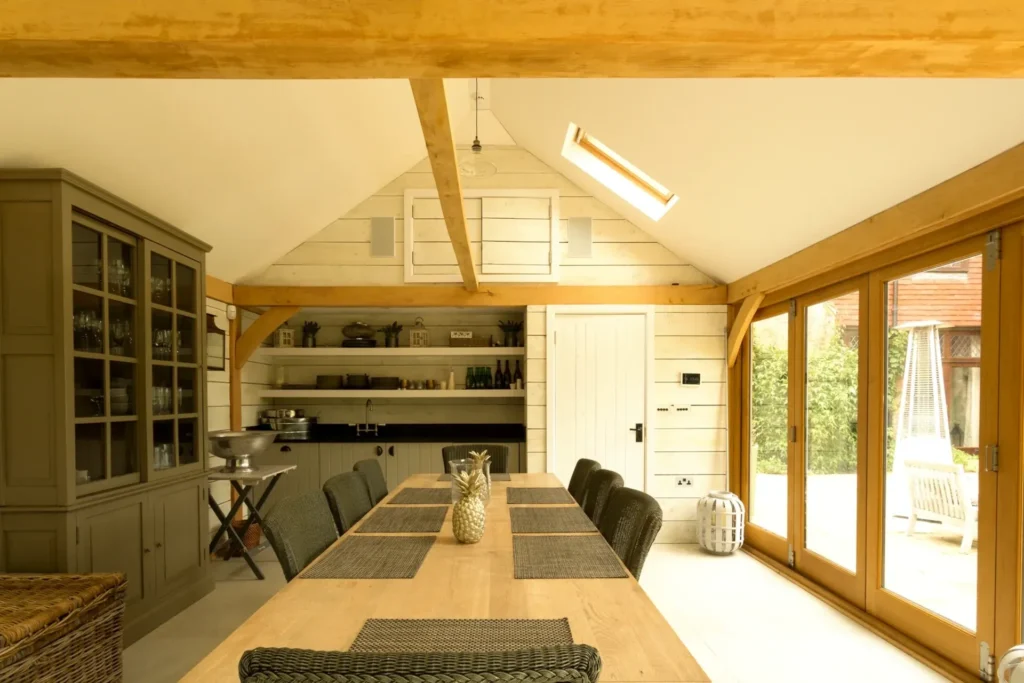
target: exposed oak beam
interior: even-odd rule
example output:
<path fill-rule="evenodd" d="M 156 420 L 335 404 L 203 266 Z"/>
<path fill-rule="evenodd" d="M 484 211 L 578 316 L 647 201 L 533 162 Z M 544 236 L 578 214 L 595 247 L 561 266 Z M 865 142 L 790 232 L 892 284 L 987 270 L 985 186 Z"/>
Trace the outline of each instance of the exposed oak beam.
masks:
<path fill-rule="evenodd" d="M 466 220 L 456 152 L 450 123 L 443 79 L 411 79 L 410 83 L 416 104 L 446 226 L 466 289 L 476 291 L 479 285 L 473 262 L 472 253 Z"/>
<path fill-rule="evenodd" d="M 206 297 L 230 304 L 233 303 L 233 285 L 211 275 L 206 274 Z"/>
<path fill-rule="evenodd" d="M 746 298 L 740 307 L 730 328 L 727 343 L 728 368 L 732 368 L 736 361 L 744 338 L 754 316 L 765 296 L 763 293 L 755 293 Z"/>
<path fill-rule="evenodd" d="M 242 429 L 241 404 L 241 366 L 236 367 L 233 360 L 241 334 L 241 317 L 236 315 L 235 319 L 229 320 L 229 353 L 231 357 L 229 368 L 229 425 L 231 430 L 238 431 Z"/>
<path fill-rule="evenodd" d="M 638 286 L 568 286 L 539 284 L 490 286 L 476 292 L 470 292 L 459 286 L 446 285 L 372 287 L 292 287 L 236 285 L 234 289 L 235 303 L 240 306 L 406 307 L 502 307 L 557 304 L 655 304 L 668 305 L 691 304 L 725 304 L 727 288 L 723 285 Z"/>
<path fill-rule="evenodd" d="M 260 315 L 241 335 L 235 345 L 232 360 L 232 368 L 240 371 L 251 356 L 267 337 L 300 310 L 298 306 L 281 306 L 270 308 Z"/>
<path fill-rule="evenodd" d="M 1000 209 L 1024 197 L 1024 143 L 1002 153 L 985 162 L 836 234 L 728 285 L 728 300 L 732 304 L 758 292 L 767 294 L 812 278 L 917 238 L 923 237 L 959 223 L 971 221 L 972 229 L 977 232 L 1005 225 L 1006 215 Z"/>
<path fill-rule="evenodd" d="M 607 77 L 796 77 L 823 76 L 1024 77 L 1024 4 L 1016 0 L 848 0 L 804 0 L 801 4 L 779 0 L 692 0 L 682 4 L 673 0 L 568 0 L 554 5 L 548 0 L 392 0 L 388 2 L 320 2 L 313 0 L 206 0 L 202 2 L 114 0 L 6 0 L 0 18 L 0 75 L 25 77 L 274 78 Z"/>

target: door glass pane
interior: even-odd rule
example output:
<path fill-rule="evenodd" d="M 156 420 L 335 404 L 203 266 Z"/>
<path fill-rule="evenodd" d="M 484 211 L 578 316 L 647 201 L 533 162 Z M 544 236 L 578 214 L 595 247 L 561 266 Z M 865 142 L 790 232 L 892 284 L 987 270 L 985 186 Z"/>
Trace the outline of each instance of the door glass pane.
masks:
<path fill-rule="evenodd" d="M 152 391 L 152 411 L 154 415 L 167 415 L 172 414 L 174 405 L 172 397 L 173 392 L 172 388 L 173 384 L 173 368 L 166 366 L 154 366 L 152 369 L 153 378 Z"/>
<path fill-rule="evenodd" d="M 80 484 L 105 479 L 105 437 L 106 425 L 101 423 L 94 424 L 80 424 L 75 427 L 76 482 Z"/>
<path fill-rule="evenodd" d="M 110 322 L 109 333 L 110 351 L 111 355 L 133 357 L 135 353 L 135 330 L 134 326 L 135 306 L 110 299 L 108 303 Z"/>
<path fill-rule="evenodd" d="M 129 363 L 110 361 L 110 415 L 115 416 L 136 415 L 136 405 L 135 396 L 136 392 L 135 379 L 136 365 Z"/>
<path fill-rule="evenodd" d="M 180 419 L 178 422 L 178 436 L 179 448 L 178 461 L 180 465 L 196 463 L 198 458 L 197 437 L 196 419 Z"/>
<path fill-rule="evenodd" d="M 111 468 L 113 477 L 139 472 L 137 453 L 137 422 L 112 422 L 111 427 Z"/>
<path fill-rule="evenodd" d="M 196 319 L 185 316 L 177 315 L 177 361 L 187 363 L 195 363 L 196 353 L 195 354 L 196 344 L 195 340 L 196 334 Z"/>
<path fill-rule="evenodd" d="M 172 361 L 172 356 L 171 342 L 172 338 L 172 314 L 167 312 L 156 310 L 152 310 L 152 359 L 156 361 Z"/>
<path fill-rule="evenodd" d="M 788 536 L 788 497 L 787 478 L 788 456 L 788 314 L 780 315 L 752 323 L 750 330 L 751 348 L 750 465 L 750 522 L 783 537 Z"/>
<path fill-rule="evenodd" d="M 108 238 L 107 244 L 108 254 L 107 260 L 108 264 L 107 275 L 107 292 L 129 298 L 134 298 L 134 250 L 131 246 L 113 238 Z"/>
<path fill-rule="evenodd" d="M 168 420 L 153 421 L 153 441 L 154 445 L 153 460 L 153 466 L 155 470 L 167 469 L 175 466 L 174 442 L 174 419 Z"/>
<path fill-rule="evenodd" d="M 983 258 L 979 255 L 887 283 L 887 410 L 884 587 L 932 612 L 973 631 L 976 627 L 977 601 L 977 556 L 978 438 L 982 391 L 980 385 Z"/>
<path fill-rule="evenodd" d="M 177 368 L 178 383 L 177 400 L 177 412 L 187 414 L 196 412 L 195 382 L 196 370 L 191 368 Z"/>
<path fill-rule="evenodd" d="M 151 299 L 153 303 L 167 306 L 171 306 L 172 268 L 172 264 L 171 260 L 154 252 L 151 256 L 151 272 L 150 277 Z"/>
<path fill-rule="evenodd" d="M 805 487 L 804 516 L 806 548 L 855 573 L 857 566 L 857 501 L 859 354 L 859 292 L 855 292 L 811 306 L 806 309 L 805 398 Z"/>
<path fill-rule="evenodd" d="M 103 353 L 103 332 L 104 325 L 103 300 L 99 297 L 77 291 L 73 291 L 73 342 L 75 350 L 93 353 Z"/>
<path fill-rule="evenodd" d="M 194 313 L 196 308 L 196 275 L 194 269 L 179 263 L 176 266 L 176 306 L 178 309 Z"/>
<path fill-rule="evenodd" d="M 105 412 L 104 391 L 104 361 L 90 358 L 74 358 L 75 408 L 75 417 L 96 417 L 103 416 Z"/>
<path fill-rule="evenodd" d="M 72 233 L 72 279 L 74 283 L 96 289 L 101 289 L 102 266 L 102 237 L 100 233 L 73 222 Z"/>

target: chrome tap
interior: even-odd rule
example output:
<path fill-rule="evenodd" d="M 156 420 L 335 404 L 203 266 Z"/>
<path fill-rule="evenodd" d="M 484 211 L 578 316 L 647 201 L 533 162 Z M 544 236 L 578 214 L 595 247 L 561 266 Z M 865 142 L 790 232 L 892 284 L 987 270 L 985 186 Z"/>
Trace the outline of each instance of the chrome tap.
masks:
<path fill-rule="evenodd" d="M 356 435 L 358 436 L 371 434 L 377 437 L 378 433 L 378 424 L 369 422 L 369 416 L 373 409 L 372 399 L 367 399 L 364 412 L 364 423 L 356 425 Z"/>

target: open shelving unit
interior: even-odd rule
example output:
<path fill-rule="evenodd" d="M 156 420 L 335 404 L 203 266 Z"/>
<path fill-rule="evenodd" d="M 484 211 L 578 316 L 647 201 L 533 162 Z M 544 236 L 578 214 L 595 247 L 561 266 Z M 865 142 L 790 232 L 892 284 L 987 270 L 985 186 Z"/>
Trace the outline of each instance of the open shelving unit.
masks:
<path fill-rule="evenodd" d="M 254 353 L 254 358 L 282 361 L 291 358 L 371 357 L 525 357 L 525 347 L 403 347 L 393 348 L 379 347 L 369 348 L 323 347 L 313 348 L 299 347 L 262 347 Z"/>
<path fill-rule="evenodd" d="M 259 392 L 262 398 L 350 398 L 354 399 L 367 398 L 415 399 L 432 398 L 464 398 L 469 399 L 492 398 L 508 398 L 525 397 L 525 390 L 466 389 L 446 390 L 348 390 L 344 389 L 336 390 L 304 389 L 270 389 Z"/>

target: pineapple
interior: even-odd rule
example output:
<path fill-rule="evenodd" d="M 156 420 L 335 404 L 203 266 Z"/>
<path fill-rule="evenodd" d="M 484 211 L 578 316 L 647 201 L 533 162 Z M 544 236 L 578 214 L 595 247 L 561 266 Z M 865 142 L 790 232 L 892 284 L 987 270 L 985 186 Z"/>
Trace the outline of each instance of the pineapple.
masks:
<path fill-rule="evenodd" d="M 485 502 L 490 500 L 491 484 L 490 471 L 488 467 L 490 460 L 487 450 L 483 450 L 482 452 L 478 453 L 474 451 L 469 451 L 469 456 L 473 463 L 473 470 L 481 472 L 484 478 L 484 488 L 482 495 Z"/>
<path fill-rule="evenodd" d="M 452 521 L 454 535 L 459 542 L 470 544 L 479 542 L 483 536 L 485 525 L 485 509 L 482 493 L 485 483 L 484 477 L 480 471 L 475 470 L 471 472 L 461 472 L 456 475 L 453 480 L 461 495 L 460 500 L 454 504 Z"/>

